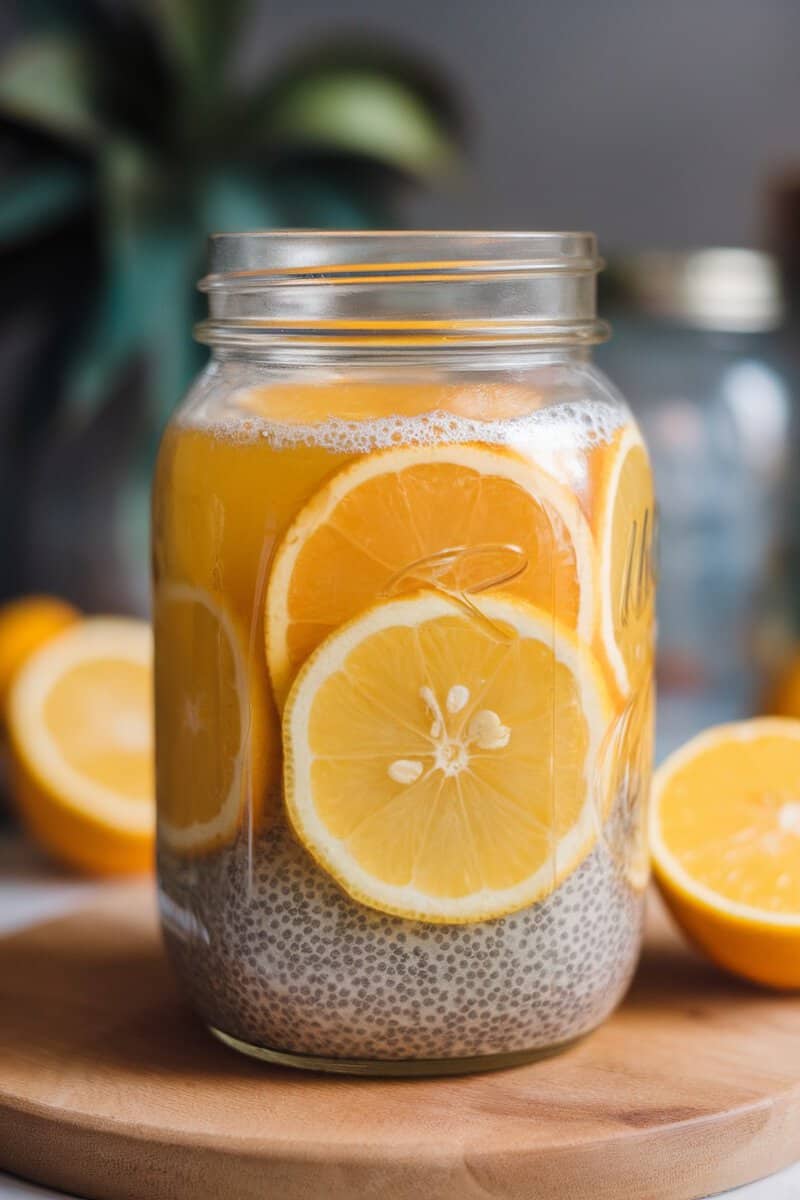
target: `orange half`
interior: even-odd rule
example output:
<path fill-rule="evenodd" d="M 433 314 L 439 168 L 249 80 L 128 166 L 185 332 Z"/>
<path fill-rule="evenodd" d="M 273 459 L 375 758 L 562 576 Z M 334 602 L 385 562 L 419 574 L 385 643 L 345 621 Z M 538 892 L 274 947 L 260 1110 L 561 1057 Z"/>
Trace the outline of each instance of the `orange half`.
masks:
<path fill-rule="evenodd" d="M 8 700 L 8 721 L 15 797 L 23 817 L 39 842 L 55 856 L 73 866 L 99 874 L 142 870 L 151 864 L 155 820 L 153 767 L 152 634 L 145 622 L 120 618 L 92 618 L 76 622 L 36 651 L 14 677 Z"/>
<path fill-rule="evenodd" d="M 654 869 L 667 902 L 686 931 L 716 962 L 749 978 L 775 986 L 800 987 L 800 721 L 784 718 L 762 718 L 716 727 L 696 737 L 664 763 L 655 775 L 650 830 Z"/>

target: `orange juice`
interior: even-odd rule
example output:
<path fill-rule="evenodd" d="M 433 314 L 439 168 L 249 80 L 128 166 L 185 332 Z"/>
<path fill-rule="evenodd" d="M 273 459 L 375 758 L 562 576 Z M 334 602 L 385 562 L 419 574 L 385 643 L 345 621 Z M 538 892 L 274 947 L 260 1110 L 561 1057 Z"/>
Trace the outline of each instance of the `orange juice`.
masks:
<path fill-rule="evenodd" d="M 647 867 L 643 805 L 650 770 L 653 495 L 646 450 L 625 404 L 578 352 L 563 348 L 522 357 L 512 371 L 493 360 L 442 370 L 439 334 L 432 346 L 378 368 L 348 351 L 345 365 L 309 368 L 223 359 L 211 367 L 165 435 L 156 474 L 154 528 L 159 869 L 162 916 L 168 947 L 191 998 L 215 1034 L 249 1054 L 336 1070 L 473 1069 L 549 1053 L 596 1026 L 619 999 L 636 961 Z"/>

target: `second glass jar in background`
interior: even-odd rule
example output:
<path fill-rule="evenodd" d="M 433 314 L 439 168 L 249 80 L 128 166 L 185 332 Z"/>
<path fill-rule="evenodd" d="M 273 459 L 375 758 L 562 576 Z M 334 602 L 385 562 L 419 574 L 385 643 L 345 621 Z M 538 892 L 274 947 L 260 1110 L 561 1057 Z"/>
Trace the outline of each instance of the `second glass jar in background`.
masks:
<path fill-rule="evenodd" d="M 216 1035 L 245 1052 L 294 1065 L 377 1073 L 424 1073 L 498 1066 L 551 1053 L 593 1029 L 621 999 L 637 959 L 647 862 L 643 814 L 652 752 L 653 500 L 647 454 L 626 404 L 590 360 L 590 347 L 606 332 L 595 316 L 596 245 L 590 235 L 264 235 L 213 239 L 209 319 L 200 330 L 214 356 L 164 437 L 157 473 L 154 518 L 159 884 L 166 943 L 189 997 Z"/>
<path fill-rule="evenodd" d="M 780 338 L 783 310 L 778 268 L 768 255 L 742 249 L 707 249 L 687 253 L 645 252 L 612 264 L 608 301 L 618 336 L 600 351 L 601 362 L 625 391 L 644 430 L 653 462 L 659 505 L 658 751 L 664 755 L 707 726 L 758 713 L 776 670 L 780 668 L 791 640 L 792 446 L 797 444 L 794 376 Z"/>

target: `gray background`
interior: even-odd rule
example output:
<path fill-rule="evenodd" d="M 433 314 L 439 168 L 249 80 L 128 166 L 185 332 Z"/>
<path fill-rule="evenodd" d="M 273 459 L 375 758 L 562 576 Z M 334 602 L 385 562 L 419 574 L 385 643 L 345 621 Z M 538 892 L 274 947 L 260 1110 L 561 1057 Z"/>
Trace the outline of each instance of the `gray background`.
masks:
<path fill-rule="evenodd" d="M 763 188 L 770 171 L 800 162 L 800 0 L 494 0 L 262 0 L 248 51 L 250 63 L 277 61 L 287 52 L 337 31 L 384 34 L 424 54 L 447 73 L 467 108 L 472 124 L 471 153 L 464 178 L 437 194 L 412 200 L 405 211 L 408 224 L 465 227 L 564 227 L 596 229 L 607 248 L 649 244 L 760 243 L 764 229 Z"/>

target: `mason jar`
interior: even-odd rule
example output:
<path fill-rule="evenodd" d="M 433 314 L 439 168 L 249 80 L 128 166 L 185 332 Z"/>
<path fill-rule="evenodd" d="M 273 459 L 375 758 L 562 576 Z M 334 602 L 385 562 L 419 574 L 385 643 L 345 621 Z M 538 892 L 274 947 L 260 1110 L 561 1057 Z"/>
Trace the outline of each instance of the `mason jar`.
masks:
<path fill-rule="evenodd" d="M 798 437 L 796 368 L 792 369 L 783 331 L 784 311 L 777 262 L 761 252 L 737 248 L 706 248 L 685 252 L 646 251 L 617 261 L 612 269 L 615 339 L 597 356 L 630 397 L 648 442 L 659 499 L 660 527 L 658 677 L 658 754 L 665 755 L 710 725 L 739 720 L 761 712 L 793 649 L 792 588 L 797 542 L 796 490 L 793 469 Z"/>
<path fill-rule="evenodd" d="M 164 435 L 155 482 L 154 523 L 159 894 L 165 941 L 184 990 L 203 1021 L 224 1042 L 253 1056 L 301 1067 L 375 1074 L 424 1074 L 492 1068 L 551 1054 L 593 1030 L 620 1001 L 637 960 L 647 868 L 644 810 L 651 759 L 654 504 L 647 454 L 629 408 L 591 361 L 592 346 L 607 333 L 595 310 L 596 244 L 588 233 L 280 233 L 212 237 L 207 318 L 197 331 L 212 357 Z"/>

